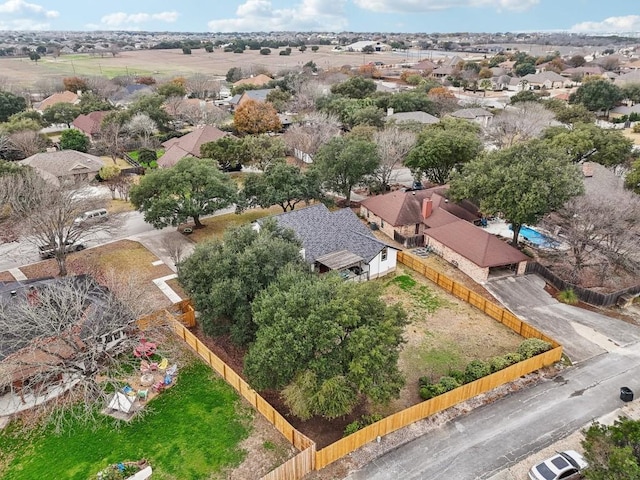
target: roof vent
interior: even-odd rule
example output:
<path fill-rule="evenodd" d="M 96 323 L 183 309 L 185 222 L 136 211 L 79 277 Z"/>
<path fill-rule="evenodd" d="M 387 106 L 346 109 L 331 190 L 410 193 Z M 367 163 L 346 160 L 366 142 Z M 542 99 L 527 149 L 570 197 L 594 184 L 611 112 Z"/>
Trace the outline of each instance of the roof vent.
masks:
<path fill-rule="evenodd" d="M 11 290 L 10 293 L 11 296 L 14 297 L 17 295 L 17 291 L 15 290 Z"/>

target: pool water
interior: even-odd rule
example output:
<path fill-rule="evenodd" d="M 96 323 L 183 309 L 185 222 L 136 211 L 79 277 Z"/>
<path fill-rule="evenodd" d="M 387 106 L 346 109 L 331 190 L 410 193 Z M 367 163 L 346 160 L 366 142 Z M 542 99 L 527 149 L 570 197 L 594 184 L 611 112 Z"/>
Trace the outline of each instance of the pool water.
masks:
<path fill-rule="evenodd" d="M 519 234 L 521 238 L 528 241 L 533 244 L 537 246 L 550 248 L 558 245 L 558 242 L 546 235 L 532 228 L 523 225 L 520 230 Z M 508 229 L 512 230 L 512 226 L 510 224 Z"/>

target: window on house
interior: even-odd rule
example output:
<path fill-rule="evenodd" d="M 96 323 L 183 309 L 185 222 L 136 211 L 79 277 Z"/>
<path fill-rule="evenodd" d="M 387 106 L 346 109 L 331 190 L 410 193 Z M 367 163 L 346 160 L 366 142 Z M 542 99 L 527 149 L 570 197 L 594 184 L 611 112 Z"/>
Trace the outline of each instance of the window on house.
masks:
<path fill-rule="evenodd" d="M 386 261 L 388 256 L 388 248 L 386 247 L 382 249 L 381 254 L 381 259 L 382 261 Z"/>

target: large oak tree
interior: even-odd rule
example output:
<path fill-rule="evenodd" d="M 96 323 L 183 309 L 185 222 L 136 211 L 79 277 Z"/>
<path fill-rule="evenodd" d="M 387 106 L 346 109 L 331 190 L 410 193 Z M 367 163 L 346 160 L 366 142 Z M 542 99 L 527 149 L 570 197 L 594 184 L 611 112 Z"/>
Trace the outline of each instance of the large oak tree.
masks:
<path fill-rule="evenodd" d="M 132 188 L 130 193 L 131 201 L 137 209 L 143 213 L 145 220 L 156 228 L 162 228 L 170 225 L 176 226 L 192 218 L 196 227 L 199 228 L 203 226 L 200 220 L 200 216 L 212 214 L 221 209 L 230 206 L 236 199 L 236 190 L 231 180 L 221 172 L 215 164 L 209 160 L 186 157 L 181 160 L 172 168 L 155 170 L 142 177 L 140 183 Z"/>
<path fill-rule="evenodd" d="M 582 194 L 584 189 L 580 170 L 568 157 L 565 152 L 540 140 L 532 140 L 507 149 L 489 152 L 466 164 L 461 173 L 454 176 L 451 181 L 450 195 L 454 200 L 471 199 L 479 201 L 480 210 L 487 215 L 495 215 L 502 214 L 506 220 L 512 224 L 513 234 L 512 244 L 517 246 L 519 231 L 524 224 L 535 225 L 548 213 L 557 210 L 572 197 Z"/>

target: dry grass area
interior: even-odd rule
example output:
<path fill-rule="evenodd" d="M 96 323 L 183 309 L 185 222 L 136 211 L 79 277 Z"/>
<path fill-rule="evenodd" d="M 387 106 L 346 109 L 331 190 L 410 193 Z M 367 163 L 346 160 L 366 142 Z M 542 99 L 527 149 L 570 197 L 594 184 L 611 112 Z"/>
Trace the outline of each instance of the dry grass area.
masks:
<path fill-rule="evenodd" d="M 640 133 L 634 133 L 632 129 L 628 128 L 630 129 L 623 129 L 622 132 L 626 137 L 631 139 L 632 141 L 633 139 L 634 144 L 640 146 Z"/>
<path fill-rule="evenodd" d="M 390 52 L 384 52 L 367 55 L 354 52 L 334 52 L 331 46 L 321 46 L 317 52 L 312 52 L 310 48 L 303 52 L 293 49 L 290 56 L 280 56 L 278 49 L 272 49 L 272 55 L 260 55 L 259 50 L 246 50 L 243 54 L 225 53 L 221 49 L 208 54 L 204 49 L 193 49 L 191 55 L 184 55 L 181 49 L 159 50 L 145 50 L 120 52 L 116 57 L 108 56 L 103 57 L 86 54 L 63 55 L 57 58 L 46 56 L 36 63 L 27 58 L 0 58 L 0 70 L 9 83 L 30 86 L 42 78 L 57 78 L 76 75 L 83 76 L 105 76 L 109 78 L 122 75 L 145 75 L 170 78 L 176 76 L 188 76 L 198 73 L 224 77 L 231 67 L 240 67 L 247 71 L 266 70 L 274 75 L 281 70 L 300 67 L 308 62 L 312 61 L 321 69 L 339 68 L 345 65 L 357 66 L 374 61 L 380 61 L 390 64 L 402 63 L 407 60 L 404 56 Z"/>
<path fill-rule="evenodd" d="M 385 299 L 390 303 L 399 302 L 407 312 L 410 322 L 405 329 L 404 337 L 405 341 L 400 358 L 400 367 L 406 377 L 406 385 L 398 399 L 385 408 L 383 413 L 392 413 L 420 402 L 418 391 L 418 379 L 422 376 L 430 376 L 434 382 L 451 370 L 464 370 L 466 364 L 475 359 L 487 360 L 495 356 L 515 351 L 523 338 L 475 308 L 453 296 L 414 271 L 400 265 L 394 278 L 386 280 Z"/>
<path fill-rule="evenodd" d="M 249 210 L 241 214 L 237 214 L 233 213 L 206 218 L 201 221 L 205 227 L 200 229 L 194 229 L 192 234 L 188 237 L 197 244 L 208 240 L 212 240 L 221 238 L 225 231 L 230 228 L 250 223 L 256 220 L 273 214 L 282 213 L 282 209 L 276 205 L 267 209 L 258 208 Z M 186 227 L 193 227 L 193 223 L 180 225 L 180 230 Z"/>
<path fill-rule="evenodd" d="M 123 240 L 98 247 L 71 253 L 67 258 L 68 275 L 89 274 L 100 276 L 112 271 L 125 278 L 134 278 L 137 284 L 148 292 L 148 300 L 154 309 L 164 308 L 172 304 L 165 295 L 152 283 L 153 279 L 172 274 L 171 269 L 165 265 L 153 266 L 151 263 L 159 259 L 139 243 L 128 240 Z M 55 259 L 50 259 L 23 267 L 20 270 L 29 278 L 35 278 L 58 275 L 58 267 Z"/>
<path fill-rule="evenodd" d="M 180 299 L 186 299 L 189 297 L 188 296 L 179 282 L 177 278 L 175 278 L 170 280 L 166 281 L 166 284 L 177 294 L 182 298 Z"/>

